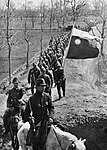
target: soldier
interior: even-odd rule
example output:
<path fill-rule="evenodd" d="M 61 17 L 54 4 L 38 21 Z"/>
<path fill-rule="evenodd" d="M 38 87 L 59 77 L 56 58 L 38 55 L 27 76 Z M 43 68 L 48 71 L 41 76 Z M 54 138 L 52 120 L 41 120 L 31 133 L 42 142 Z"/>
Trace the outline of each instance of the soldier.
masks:
<path fill-rule="evenodd" d="M 34 87 L 37 79 L 40 74 L 40 70 L 38 66 L 34 63 L 33 62 L 33 67 L 34 68 L 30 69 L 28 76 L 28 83 L 30 84 L 31 82 L 31 91 L 33 95 L 34 93 Z"/>
<path fill-rule="evenodd" d="M 3 119 L 4 127 L 5 129 L 3 134 L 7 134 L 9 131 L 9 126 L 8 122 L 10 117 L 15 114 L 19 114 L 21 110 L 22 102 L 21 100 L 24 94 L 25 94 L 25 90 L 24 92 L 23 88 L 19 88 L 18 86 L 18 82 L 19 82 L 17 77 L 16 76 L 13 80 L 13 87 L 10 91 L 9 89 L 9 94 L 7 100 L 7 108 L 4 114 Z"/>
<path fill-rule="evenodd" d="M 53 69 L 54 68 L 56 63 L 57 63 L 57 58 L 56 54 L 52 51 L 50 54 L 51 60 L 51 68 Z"/>
<path fill-rule="evenodd" d="M 41 69 L 41 75 L 37 78 L 43 78 L 45 81 L 46 85 L 45 92 L 50 94 L 51 96 L 51 80 L 49 76 L 49 75 L 46 74 L 46 70 L 43 66 Z"/>
<path fill-rule="evenodd" d="M 49 70 L 48 66 L 46 69 L 46 74 L 49 75 L 49 76 L 51 80 L 51 88 L 52 88 L 54 80 L 53 82 L 53 74 L 51 70 Z"/>
<path fill-rule="evenodd" d="M 52 46 L 53 38 L 54 37 L 51 37 L 49 42 L 49 46 Z"/>
<path fill-rule="evenodd" d="M 51 62 L 51 59 L 48 53 L 48 52 L 45 51 L 45 55 L 47 60 L 48 60 L 49 66 Z"/>
<path fill-rule="evenodd" d="M 57 87 L 57 91 L 59 96 L 59 100 L 61 97 L 61 89 L 62 87 L 63 95 L 64 97 L 65 95 L 65 83 L 66 79 L 64 75 L 64 69 L 58 64 L 55 71 L 54 72 L 54 78 L 55 84 Z"/>
<path fill-rule="evenodd" d="M 34 137 L 32 140 L 34 141 L 30 141 L 33 143 L 33 149 L 36 150 L 45 150 L 45 145 L 47 134 L 47 123 L 53 123 L 54 107 L 52 103 L 52 100 L 50 96 L 44 92 L 46 87 L 46 84 L 44 79 L 43 78 L 39 78 L 38 80 L 37 78 L 36 85 L 36 93 L 34 93 L 34 95 L 30 97 L 29 101 L 28 101 L 25 111 L 25 116 L 23 121 L 25 121 L 23 122 L 29 121 L 29 116 L 31 119 L 30 115 L 32 111 L 32 116 L 34 117 L 35 121 L 33 127 L 37 130 L 35 131 L 36 139 Z M 38 129 L 37 127 L 38 125 Z M 34 130 L 33 131 L 34 133 Z"/>

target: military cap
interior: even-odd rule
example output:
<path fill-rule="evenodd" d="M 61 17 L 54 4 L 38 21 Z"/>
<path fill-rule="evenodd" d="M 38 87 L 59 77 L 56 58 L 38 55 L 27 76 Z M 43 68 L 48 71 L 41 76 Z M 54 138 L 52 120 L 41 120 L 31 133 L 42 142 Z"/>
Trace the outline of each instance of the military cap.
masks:
<path fill-rule="evenodd" d="M 36 86 L 41 86 L 39 85 L 43 86 L 46 86 L 45 80 L 42 78 L 38 78 L 36 82 Z"/>
<path fill-rule="evenodd" d="M 12 83 L 18 83 L 18 78 L 16 77 L 14 77 Z"/>

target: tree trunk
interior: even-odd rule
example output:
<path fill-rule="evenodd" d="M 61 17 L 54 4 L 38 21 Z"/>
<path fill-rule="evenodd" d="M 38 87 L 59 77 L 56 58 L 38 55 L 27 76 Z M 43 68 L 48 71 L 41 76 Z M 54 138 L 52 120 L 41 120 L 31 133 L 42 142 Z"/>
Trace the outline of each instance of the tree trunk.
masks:
<path fill-rule="evenodd" d="M 9 84 L 11 84 L 11 47 L 9 39 L 9 12 L 10 6 L 9 8 L 10 4 L 10 0 L 8 0 L 7 9 L 7 18 L 6 31 L 6 36 L 8 48 L 8 56 L 9 68 L 8 66 L 9 70 Z"/>
<path fill-rule="evenodd" d="M 43 46 L 42 48 L 43 44 L 42 41 L 43 43 L 43 26 L 42 15 L 41 16 L 41 37 L 40 42 L 41 50 L 40 57 L 42 54 Z"/>
<path fill-rule="evenodd" d="M 52 21 L 50 16 L 50 36 L 52 36 Z"/>
<path fill-rule="evenodd" d="M 26 69 L 28 69 L 29 65 L 29 46 L 30 48 L 29 44 L 30 45 L 29 41 L 25 41 L 27 42 L 27 58 Z"/>
<path fill-rule="evenodd" d="M 101 37 L 103 39 L 104 36 L 104 29 L 106 24 L 106 20 L 103 20 L 102 30 Z M 104 53 L 103 55 L 103 51 L 104 39 L 103 41 L 102 39 L 101 48 L 101 54 L 103 57 Z"/>
<path fill-rule="evenodd" d="M 33 16 L 31 20 L 32 20 L 32 28 L 34 28 L 34 24 L 35 22 Z"/>
<path fill-rule="evenodd" d="M 9 49 L 8 57 L 9 69 L 8 67 L 9 71 L 9 84 L 11 84 L 11 47 L 8 41 L 8 51 Z"/>

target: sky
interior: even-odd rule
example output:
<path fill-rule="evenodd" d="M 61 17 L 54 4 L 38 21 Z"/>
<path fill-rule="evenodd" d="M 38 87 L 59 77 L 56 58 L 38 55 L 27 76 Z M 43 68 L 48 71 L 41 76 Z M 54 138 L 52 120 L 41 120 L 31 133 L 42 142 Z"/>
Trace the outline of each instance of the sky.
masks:
<path fill-rule="evenodd" d="M 32 1 L 34 5 L 39 5 L 41 1 L 43 1 L 44 3 L 49 3 L 50 2 L 50 0 L 26 0 L 27 2 Z M 9 0 L 13 2 L 15 4 L 16 7 L 20 7 L 21 5 L 25 3 L 25 0 Z M 5 5 L 5 3 L 7 0 L 0 0 L 0 7 L 3 7 Z M 52 1 L 55 1 L 55 0 Z"/>
<path fill-rule="evenodd" d="M 43 1 L 45 3 L 50 3 L 51 1 L 52 0 L 10 0 L 11 1 L 14 3 L 16 8 L 20 8 L 24 3 L 25 5 L 25 1 L 28 3 L 28 2 L 32 2 L 32 6 L 31 4 L 32 7 L 36 5 L 37 6 Z M 6 4 L 5 2 L 7 2 L 7 0 L 0 0 L 0 7 L 4 7 Z M 89 2 L 94 1 L 92 0 L 87 1 Z M 56 1 L 58 0 L 53 0 L 52 1 L 54 2 Z M 61 1 L 59 0 L 58 1 Z M 63 1 L 64 0 L 62 0 L 62 1 Z M 79 0 L 77 0 L 77 1 L 78 1 Z M 90 4 L 91 4 L 92 3 L 90 3 Z M 106 1 L 107 1 L 107 0 L 106 0 Z"/>

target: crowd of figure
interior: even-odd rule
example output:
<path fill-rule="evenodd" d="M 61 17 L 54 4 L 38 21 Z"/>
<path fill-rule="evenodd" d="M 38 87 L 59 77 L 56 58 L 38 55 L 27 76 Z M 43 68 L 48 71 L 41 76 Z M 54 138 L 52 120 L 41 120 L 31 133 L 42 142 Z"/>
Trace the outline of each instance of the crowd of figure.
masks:
<path fill-rule="evenodd" d="M 7 101 L 7 108 L 3 117 L 4 127 L 5 127 L 4 134 L 7 134 L 9 131 L 9 120 L 11 116 L 18 115 L 20 114 L 22 118 L 23 123 L 27 121 L 31 124 L 31 128 L 30 132 L 36 130 L 35 134 L 36 136 L 36 141 L 39 141 L 37 142 L 33 142 L 33 149 L 41 150 L 45 150 L 45 142 L 48 131 L 47 128 L 48 124 L 55 122 L 54 119 L 54 107 L 52 101 L 52 88 L 56 86 L 58 94 L 58 98 L 61 99 L 62 95 L 61 93 L 63 93 L 63 97 L 65 97 L 65 90 L 66 80 L 64 72 L 63 61 L 64 51 L 68 44 L 69 39 L 68 35 L 64 33 L 59 36 L 59 37 L 50 39 L 49 44 L 46 50 L 42 52 L 38 62 L 37 64 L 33 63 L 33 67 L 29 70 L 28 77 L 28 82 L 31 86 L 31 92 L 32 96 L 29 99 L 24 110 L 22 109 L 21 108 L 23 104 L 22 100 L 21 100 L 24 94 L 25 94 L 25 90 L 19 88 L 18 85 L 18 79 L 15 77 L 13 80 L 13 87 L 9 92 L 8 98 Z M 32 125 L 32 117 L 34 120 L 33 127 Z M 33 141 L 30 141 L 30 145 L 31 143 Z"/>

